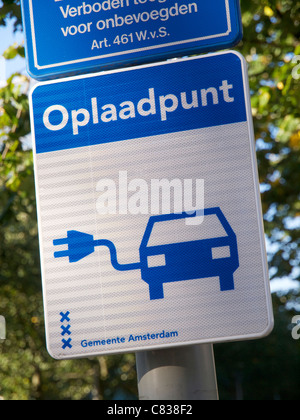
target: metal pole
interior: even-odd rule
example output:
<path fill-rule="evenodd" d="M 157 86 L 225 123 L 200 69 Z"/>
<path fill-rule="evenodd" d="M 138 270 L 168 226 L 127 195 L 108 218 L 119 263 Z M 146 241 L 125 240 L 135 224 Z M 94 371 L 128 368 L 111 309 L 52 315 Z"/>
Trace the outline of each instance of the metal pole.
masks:
<path fill-rule="evenodd" d="M 0 343 L 2 343 L 6 338 L 6 322 L 4 316 L 0 315 Z"/>
<path fill-rule="evenodd" d="M 213 345 L 209 344 L 199 345 L 151 351 L 140 352 L 136 354 L 139 396 L 139 400 L 171 400 L 175 401 L 182 400 L 218 400 L 218 394 L 215 365 L 213 349 Z"/>

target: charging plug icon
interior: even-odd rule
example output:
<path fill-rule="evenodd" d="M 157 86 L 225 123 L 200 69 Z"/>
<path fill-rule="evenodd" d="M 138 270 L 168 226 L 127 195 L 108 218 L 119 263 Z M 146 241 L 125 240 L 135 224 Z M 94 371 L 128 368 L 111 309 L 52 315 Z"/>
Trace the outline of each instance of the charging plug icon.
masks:
<path fill-rule="evenodd" d="M 76 263 L 93 253 L 97 246 L 104 246 L 109 249 L 113 268 L 118 271 L 124 271 L 141 270 L 141 277 L 149 286 L 150 300 L 164 299 L 163 284 L 167 283 L 214 277 L 219 277 L 220 283 L 220 288 L 222 292 L 234 290 L 234 273 L 239 267 L 239 261 L 237 239 L 235 234 L 220 208 L 204 209 L 204 222 L 200 225 L 192 225 L 188 226 L 185 222 L 187 218 L 196 217 L 199 212 L 150 216 L 139 250 L 140 261 L 132 264 L 122 264 L 118 263 L 116 247 L 111 241 L 102 239 L 96 241 L 92 235 L 76 231 L 68 231 L 66 238 L 53 240 L 54 246 L 67 245 L 67 250 L 55 252 L 53 257 L 58 258 L 68 257 L 70 263 Z M 191 240 L 181 240 L 185 235 L 185 230 L 193 231 Z"/>
<path fill-rule="evenodd" d="M 55 258 L 59 258 L 68 257 L 70 263 L 75 263 L 83 259 L 91 254 L 95 252 L 95 247 L 101 246 L 105 246 L 109 248 L 111 256 L 111 263 L 115 270 L 120 271 L 128 271 L 138 269 L 140 269 L 140 264 L 119 264 L 117 260 L 117 252 L 115 246 L 111 241 L 107 240 L 94 240 L 93 235 L 88 234 L 73 230 L 67 232 L 67 238 L 54 240 L 53 243 L 54 246 L 67 245 L 67 250 L 55 252 L 54 255 Z"/>

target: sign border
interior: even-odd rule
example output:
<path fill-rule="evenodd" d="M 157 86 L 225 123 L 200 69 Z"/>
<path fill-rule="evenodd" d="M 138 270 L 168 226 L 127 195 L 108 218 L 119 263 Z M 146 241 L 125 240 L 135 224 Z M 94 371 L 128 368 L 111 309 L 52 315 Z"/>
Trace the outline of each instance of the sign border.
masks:
<path fill-rule="evenodd" d="M 232 31 L 231 12 L 229 0 L 224 0 L 225 4 L 227 19 L 227 24 L 228 28 L 227 32 L 221 34 L 217 34 L 204 37 L 195 38 L 177 42 L 168 43 L 160 45 L 154 45 L 149 47 L 139 48 L 131 50 L 114 53 L 92 57 L 85 58 L 52 64 L 45 65 L 43 66 L 38 64 L 38 56 L 37 51 L 35 27 L 34 20 L 34 16 L 32 0 L 29 0 L 29 8 L 31 24 L 31 31 L 33 52 L 34 64 L 35 68 L 39 70 L 54 68 L 60 66 L 65 66 L 73 64 L 83 63 L 88 61 L 92 61 L 99 60 L 111 57 L 123 56 L 134 53 L 138 52 L 149 51 L 156 49 L 179 45 L 200 41 L 224 37 L 229 35 Z"/>
<path fill-rule="evenodd" d="M 220 337 L 213 339 L 202 339 L 186 342 L 180 342 L 165 344 L 140 347 L 136 347 L 113 350 L 106 350 L 102 352 L 89 352 L 63 356 L 59 357 L 52 354 L 50 348 L 50 343 L 48 327 L 48 321 L 47 300 L 45 282 L 45 272 L 43 260 L 43 239 L 40 235 L 40 247 L 44 309 L 44 313 L 46 329 L 46 340 L 48 353 L 55 359 L 60 360 L 74 359 L 90 357 L 101 355 L 111 355 L 162 349 L 202 344 L 234 342 L 239 341 L 245 341 L 267 337 L 272 331 L 274 327 L 274 320 L 272 300 L 270 287 L 269 276 L 265 243 L 265 236 L 264 232 L 262 206 L 260 196 L 260 192 L 255 144 L 255 136 L 251 108 L 249 80 L 246 60 L 241 54 L 233 50 L 228 51 L 208 54 L 200 56 L 177 59 L 173 61 L 167 61 L 151 64 L 146 64 L 134 67 L 112 70 L 98 73 L 75 76 L 61 79 L 37 83 L 32 89 L 29 94 L 30 104 L 30 114 L 34 155 L 34 164 L 37 168 L 37 162 L 36 143 L 35 139 L 33 103 L 32 98 L 34 90 L 41 86 L 49 85 L 82 79 L 98 77 L 103 75 L 131 71 L 137 71 L 144 68 L 169 65 L 175 65 L 179 62 L 197 60 L 201 60 L 210 57 L 231 54 L 236 55 L 241 62 L 242 73 L 244 84 L 245 103 L 249 138 L 249 149 L 251 157 L 253 181 L 255 189 L 255 197 L 260 244 L 264 277 L 264 286 L 266 301 L 267 318 L 266 319 L 266 328 L 261 332 L 244 335 L 239 335 L 227 337 Z M 37 172 L 35 170 L 35 182 L 37 205 L 38 223 L 41 227 L 41 217 L 39 197 L 39 185 Z"/>

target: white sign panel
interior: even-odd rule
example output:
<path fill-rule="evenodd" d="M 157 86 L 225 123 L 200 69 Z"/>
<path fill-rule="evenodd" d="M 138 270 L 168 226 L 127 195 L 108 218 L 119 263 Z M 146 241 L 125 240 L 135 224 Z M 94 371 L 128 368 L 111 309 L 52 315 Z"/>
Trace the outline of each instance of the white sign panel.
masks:
<path fill-rule="evenodd" d="M 231 341 L 265 336 L 272 330 L 273 319 L 266 258 L 246 67 L 244 59 L 234 51 L 199 57 L 39 84 L 34 89 L 31 96 L 32 128 L 35 145 L 35 164 L 48 350 L 53 357 L 60 359 L 110 353 L 127 352 L 199 343 Z"/>

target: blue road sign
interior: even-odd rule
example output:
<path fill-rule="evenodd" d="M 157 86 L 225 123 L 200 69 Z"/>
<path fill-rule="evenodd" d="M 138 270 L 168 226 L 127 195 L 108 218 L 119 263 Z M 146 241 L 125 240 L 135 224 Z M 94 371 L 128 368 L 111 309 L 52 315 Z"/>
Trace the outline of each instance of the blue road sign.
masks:
<path fill-rule="evenodd" d="M 239 340 L 266 336 L 272 328 L 272 310 L 264 238 L 246 62 L 238 53 L 229 51 L 196 57 L 44 82 L 36 85 L 31 93 L 30 101 L 38 210 L 40 243 L 48 350 L 56 359 L 202 343 Z"/>
<path fill-rule="evenodd" d="M 169 58 L 232 47 L 242 39 L 241 14 L 239 0 L 98 0 L 71 0 L 47 0 L 47 2 L 39 0 L 22 0 L 23 22 L 25 27 L 26 51 L 28 70 L 31 76 L 39 80 L 83 73 L 135 64 L 139 64 Z"/>

